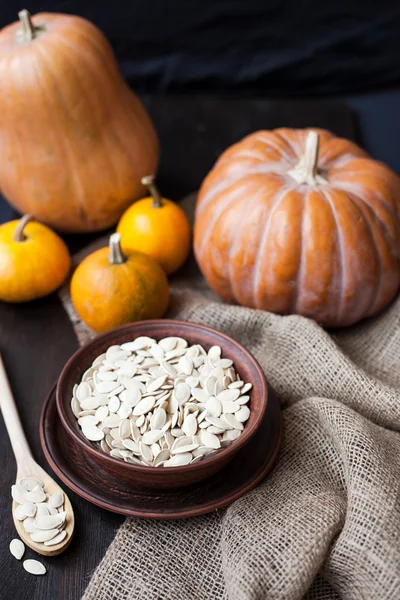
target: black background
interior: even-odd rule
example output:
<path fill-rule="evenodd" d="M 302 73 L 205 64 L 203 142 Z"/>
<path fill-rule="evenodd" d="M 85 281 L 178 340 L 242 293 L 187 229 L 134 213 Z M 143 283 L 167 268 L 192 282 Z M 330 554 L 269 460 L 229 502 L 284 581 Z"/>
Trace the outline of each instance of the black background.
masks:
<path fill-rule="evenodd" d="M 139 93 L 197 92 L 201 91 L 252 94 L 294 96 L 345 94 L 393 86 L 400 82 L 400 4 L 399 0 L 191 0 L 114 0 L 109 2 L 90 0 L 37 1 L 29 0 L 25 7 L 15 0 L 2 0 L 0 8 L 0 28 L 15 20 L 19 9 L 26 8 L 33 14 L 40 11 L 51 11 L 78 14 L 91 20 L 103 30 L 115 49 L 124 75 Z"/>

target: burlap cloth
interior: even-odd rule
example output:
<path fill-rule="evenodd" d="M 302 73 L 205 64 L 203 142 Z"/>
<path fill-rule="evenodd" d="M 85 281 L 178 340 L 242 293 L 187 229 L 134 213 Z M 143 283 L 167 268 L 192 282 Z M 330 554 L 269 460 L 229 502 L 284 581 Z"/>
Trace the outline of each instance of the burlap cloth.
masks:
<path fill-rule="evenodd" d="M 84 600 L 255 600 L 334 599 L 369 600 L 400 599 L 400 368 L 400 298 L 378 317 L 348 329 L 329 334 L 312 321 L 296 316 L 281 317 L 265 312 L 220 303 L 207 288 L 198 271 L 189 266 L 173 283 L 170 316 L 206 324 L 230 335 L 249 349 L 256 357 L 277 394 L 283 410 L 284 426 L 283 446 L 274 470 L 262 484 L 228 508 L 206 516 L 179 521 L 155 521 L 127 518 L 95 572 L 84 595 Z M 65 290 L 63 299 L 81 341 L 86 341 L 92 334 L 75 318 Z M 185 202 L 187 211 L 194 205 L 192 197 Z"/>

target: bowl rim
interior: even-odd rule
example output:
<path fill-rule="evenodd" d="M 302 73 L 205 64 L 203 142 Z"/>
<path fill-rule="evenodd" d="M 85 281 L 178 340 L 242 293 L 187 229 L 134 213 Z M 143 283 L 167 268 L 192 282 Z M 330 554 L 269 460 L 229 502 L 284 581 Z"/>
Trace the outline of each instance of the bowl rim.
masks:
<path fill-rule="evenodd" d="M 220 450 L 212 456 L 196 463 L 182 466 L 176 466 L 171 469 L 172 473 L 182 474 L 203 469 L 206 462 L 209 466 L 214 465 L 230 454 L 234 455 L 254 436 L 265 416 L 268 402 L 268 391 L 267 382 L 263 371 L 257 360 L 247 348 L 230 336 L 211 327 L 189 321 L 170 319 L 154 319 L 135 322 L 114 328 L 97 336 L 79 348 L 68 360 L 62 370 L 56 385 L 56 401 L 58 413 L 63 426 L 81 447 L 100 460 L 108 463 L 110 467 L 114 466 L 123 467 L 133 472 L 139 472 L 143 474 L 150 473 L 154 475 L 158 470 L 165 475 L 164 470 L 151 466 L 131 464 L 113 457 L 95 447 L 72 427 L 65 411 L 61 395 L 61 388 L 70 369 L 79 358 L 83 357 L 89 348 L 116 334 L 126 332 L 132 329 L 132 334 L 135 335 L 135 328 L 145 328 L 150 325 L 170 326 L 174 327 L 175 325 L 199 329 L 205 332 L 210 332 L 235 345 L 248 359 L 260 377 L 260 385 L 261 409 L 251 428 L 246 431 L 246 426 L 242 434 L 228 446 Z"/>

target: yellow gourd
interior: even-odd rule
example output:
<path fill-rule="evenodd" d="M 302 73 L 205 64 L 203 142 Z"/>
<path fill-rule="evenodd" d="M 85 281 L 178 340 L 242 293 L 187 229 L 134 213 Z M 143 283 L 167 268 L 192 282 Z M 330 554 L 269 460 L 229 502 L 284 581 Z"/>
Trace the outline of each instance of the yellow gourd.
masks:
<path fill-rule="evenodd" d="M 167 277 L 161 267 L 154 260 L 142 253 L 134 251 L 122 252 L 120 244 L 120 235 L 116 233 L 110 236 L 109 248 L 102 248 L 89 255 L 77 268 L 72 277 L 70 291 L 73 304 L 77 313 L 86 324 L 95 331 L 100 333 L 121 325 L 140 320 L 159 318 L 163 316 L 168 306 L 169 298 L 169 290 Z"/>
<path fill-rule="evenodd" d="M 26 215 L 20 220 L 14 220 L 0 226 L 0 300 L 13 303 L 19 303 L 34 300 L 45 296 L 53 292 L 60 287 L 67 277 L 71 266 L 71 260 L 69 252 L 65 244 L 61 238 L 45 225 L 32 221 L 32 216 Z"/>
<path fill-rule="evenodd" d="M 127 209 L 121 218 L 116 230 L 121 234 L 121 243 L 123 251 L 135 250 L 145 253 L 157 261 L 168 275 L 172 274 L 183 265 L 189 253 L 191 244 L 191 231 L 189 222 L 185 213 L 176 203 L 161 197 L 155 184 L 153 175 L 142 178 L 142 184 L 148 187 L 150 196 L 136 202 Z"/>

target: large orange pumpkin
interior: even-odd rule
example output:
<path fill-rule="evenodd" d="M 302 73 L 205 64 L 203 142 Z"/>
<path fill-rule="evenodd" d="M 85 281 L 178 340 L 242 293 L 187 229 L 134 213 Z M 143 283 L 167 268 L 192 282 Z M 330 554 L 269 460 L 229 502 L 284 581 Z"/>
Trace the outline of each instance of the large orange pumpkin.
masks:
<path fill-rule="evenodd" d="M 323 130 L 296 130 L 283 128 L 272 131 L 260 131 L 250 135 L 224 152 L 204 181 L 198 197 L 194 233 L 194 246 L 197 260 L 210 286 L 226 301 L 283 314 L 296 313 L 312 318 L 326 326 L 349 325 L 382 309 L 391 301 L 399 288 L 400 226 L 399 216 L 400 198 L 400 179 L 385 165 L 373 160 L 355 144 Z"/>
<path fill-rule="evenodd" d="M 27 11 L 20 11 L 20 21 L 0 30 L 0 188 L 12 205 L 22 212 L 28 212 L 44 223 L 66 232 L 82 232 L 102 230 L 113 225 L 132 201 L 144 195 L 145 188 L 141 183 L 142 177 L 155 171 L 158 163 L 158 141 L 150 118 L 139 100 L 123 81 L 111 48 L 102 33 L 91 23 L 79 17 L 61 14 L 41 13 L 31 18 Z"/>

